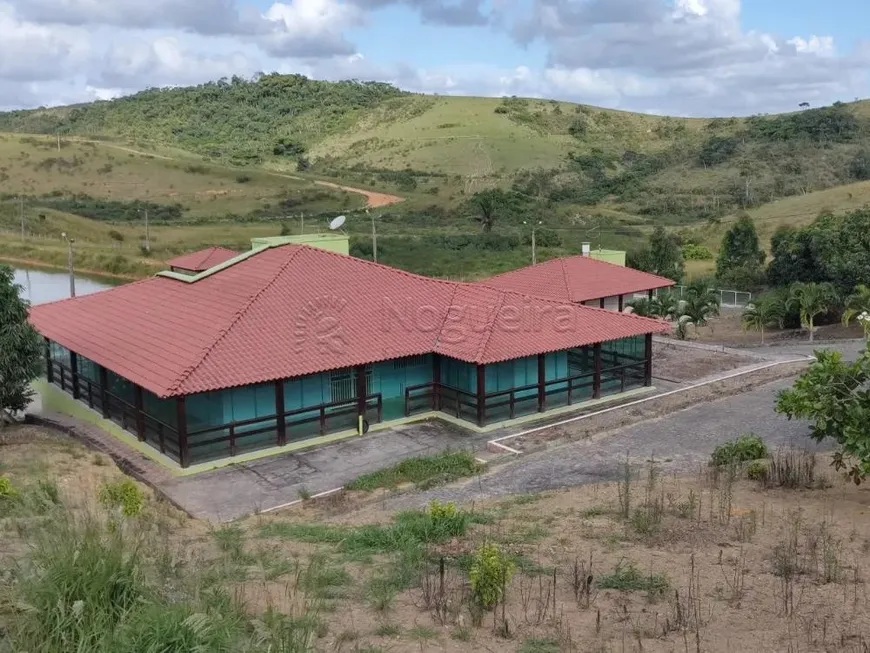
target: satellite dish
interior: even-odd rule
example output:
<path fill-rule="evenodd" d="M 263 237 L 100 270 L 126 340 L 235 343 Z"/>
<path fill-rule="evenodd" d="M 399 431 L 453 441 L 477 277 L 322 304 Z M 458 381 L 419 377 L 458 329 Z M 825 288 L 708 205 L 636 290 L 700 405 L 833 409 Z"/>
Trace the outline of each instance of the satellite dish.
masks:
<path fill-rule="evenodd" d="M 346 220 L 346 216 L 342 215 L 333 219 L 329 224 L 329 229 L 334 231 L 339 229 L 345 224 Z"/>

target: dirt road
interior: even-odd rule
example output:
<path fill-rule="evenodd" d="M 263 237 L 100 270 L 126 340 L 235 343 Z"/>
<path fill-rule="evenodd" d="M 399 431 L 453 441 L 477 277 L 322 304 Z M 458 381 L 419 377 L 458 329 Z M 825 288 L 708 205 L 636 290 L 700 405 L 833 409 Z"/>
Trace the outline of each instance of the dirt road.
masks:
<path fill-rule="evenodd" d="M 382 208 L 402 202 L 404 198 L 397 196 L 342 185 L 332 182 L 316 180 L 312 184 L 365 196 L 367 200 L 366 208 Z M 86 142 L 100 144 L 125 152 L 170 161 L 176 161 L 180 160 L 172 157 L 138 150 L 106 141 L 82 139 L 72 139 L 81 142 Z M 263 170 L 267 175 L 301 181 L 311 181 L 302 177 Z"/>

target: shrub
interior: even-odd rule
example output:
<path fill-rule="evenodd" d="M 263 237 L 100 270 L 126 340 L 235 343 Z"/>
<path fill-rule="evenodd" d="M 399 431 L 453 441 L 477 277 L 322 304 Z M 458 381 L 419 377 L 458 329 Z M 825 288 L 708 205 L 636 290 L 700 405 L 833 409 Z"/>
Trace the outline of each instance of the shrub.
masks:
<path fill-rule="evenodd" d="M 762 459 L 766 457 L 768 452 L 766 446 L 759 436 L 752 434 L 747 434 L 737 439 L 725 443 L 716 448 L 711 457 L 710 466 L 720 466 Z"/>
<path fill-rule="evenodd" d="M 494 608 L 503 598 L 505 588 L 514 573 L 515 566 L 498 546 L 493 544 L 486 544 L 475 553 L 472 560 L 470 572 L 470 578 L 472 593 L 475 602 L 481 607 L 489 609 Z"/>
<path fill-rule="evenodd" d="M 686 260 L 712 260 L 714 256 L 711 250 L 707 247 L 695 244 L 688 244 L 683 246 L 682 250 L 683 252 L 683 258 Z"/>
<path fill-rule="evenodd" d="M 766 462 L 760 460 L 752 461 L 747 468 L 747 477 L 751 480 L 760 481 L 764 481 L 768 474 L 768 466 Z"/>
<path fill-rule="evenodd" d="M 4 476 L 0 476 L 0 500 L 11 500 L 18 497 L 18 492 L 9 479 Z"/>
<path fill-rule="evenodd" d="M 598 587 L 602 589 L 611 589 L 623 591 L 645 591 L 652 596 L 664 595 L 671 586 L 666 576 L 659 574 L 644 575 L 631 563 L 625 565 L 621 563 L 616 566 L 613 573 L 601 577 L 598 582 Z"/>
<path fill-rule="evenodd" d="M 239 174 L 236 178 L 236 182 L 240 184 L 245 184 L 251 181 L 252 179 L 251 175 L 246 174 L 242 173 L 244 174 Z"/>
<path fill-rule="evenodd" d="M 119 481 L 106 483 L 101 490 L 99 498 L 101 503 L 109 510 L 119 508 L 124 515 L 130 517 L 139 515 L 144 507 L 145 501 L 145 495 L 131 479 L 126 479 Z"/>

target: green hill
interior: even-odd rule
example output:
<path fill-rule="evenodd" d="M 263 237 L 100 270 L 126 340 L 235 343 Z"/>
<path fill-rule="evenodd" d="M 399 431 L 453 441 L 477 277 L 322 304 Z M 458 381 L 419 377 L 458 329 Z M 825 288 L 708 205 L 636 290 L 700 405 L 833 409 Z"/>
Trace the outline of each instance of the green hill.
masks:
<path fill-rule="evenodd" d="M 450 261 L 461 260 L 462 276 L 488 273 L 526 260 L 511 251 L 528 239 L 526 221 L 539 220 L 556 235 L 544 241 L 542 257 L 574 251 L 584 239 L 600 240 L 605 247 L 632 247 L 656 224 L 699 230 L 711 245 L 736 213 L 746 210 L 771 228 L 796 214 L 811 219 L 821 208 L 836 211 L 860 205 L 866 194 L 861 183 L 870 180 L 870 101 L 843 104 L 780 115 L 739 118 L 685 119 L 644 115 L 547 100 L 425 96 L 406 93 L 384 83 L 324 82 L 274 74 L 250 80 L 236 78 L 189 88 L 153 89 L 118 100 L 58 108 L 0 113 L 0 131 L 47 135 L 42 148 L 60 136 L 68 148 L 92 148 L 93 170 L 78 172 L 41 162 L 17 173 L 15 135 L 0 143 L 5 190 L 37 196 L 54 193 L 62 198 L 51 209 L 83 213 L 67 201 L 70 190 L 107 199 L 186 205 L 185 216 L 204 220 L 215 214 L 247 220 L 296 212 L 345 211 L 362 207 L 362 198 L 316 188 L 310 181 L 322 179 L 406 197 L 405 203 L 380 211 L 381 259 L 431 274 L 451 274 Z M 500 212 L 493 234 L 474 240 L 480 229 L 466 201 L 476 192 L 497 187 L 508 191 L 513 206 Z M 407 239 L 424 238 L 439 265 L 427 266 Z M 365 225 L 356 225 L 357 255 L 369 255 Z M 132 169 L 146 165 L 167 168 L 161 176 Z M 301 199 L 282 204 L 281 194 L 287 187 Z M 70 159 L 70 154 L 51 154 L 46 148 L 39 156 Z M 268 172 L 298 177 L 285 180 Z M 837 192 L 854 183 L 856 190 Z"/>

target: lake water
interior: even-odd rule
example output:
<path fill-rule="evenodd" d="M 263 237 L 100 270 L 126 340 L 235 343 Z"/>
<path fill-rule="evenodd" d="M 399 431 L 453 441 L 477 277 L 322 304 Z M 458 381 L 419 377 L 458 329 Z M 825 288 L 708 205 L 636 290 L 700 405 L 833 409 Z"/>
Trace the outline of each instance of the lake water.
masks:
<path fill-rule="evenodd" d="M 65 273 L 26 269 L 14 269 L 15 282 L 22 286 L 22 296 L 30 301 L 32 305 L 36 305 L 69 298 L 69 276 Z M 83 296 L 111 288 L 112 284 L 93 280 L 76 275 L 75 282 L 76 296 Z"/>

